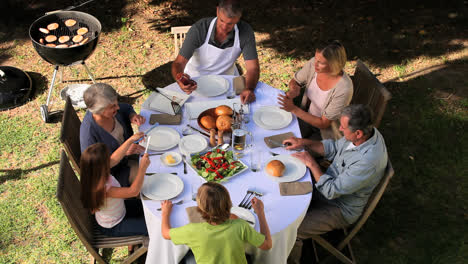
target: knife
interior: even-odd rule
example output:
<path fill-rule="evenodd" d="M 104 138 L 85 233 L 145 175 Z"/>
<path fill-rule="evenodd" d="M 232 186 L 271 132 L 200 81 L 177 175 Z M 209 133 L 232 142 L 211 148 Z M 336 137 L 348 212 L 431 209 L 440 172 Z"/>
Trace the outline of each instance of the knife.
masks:
<path fill-rule="evenodd" d="M 292 144 L 288 142 L 285 144 L 280 143 L 280 142 L 270 138 L 266 139 L 271 143 L 269 144 L 274 144 L 278 146 L 276 147 L 283 147 L 283 148 L 291 145 Z"/>
<path fill-rule="evenodd" d="M 146 131 L 144 134 L 144 136 L 145 136 L 157 126 L 160 124 L 157 122 L 152 126 L 152 127 L 147 130 Z M 142 137 L 141 138 L 134 142 L 136 144 L 140 142 L 144 137 Z"/>
<path fill-rule="evenodd" d="M 203 135 L 209 138 L 210 138 L 210 135 L 194 127 L 189 124 L 187 126 Z"/>

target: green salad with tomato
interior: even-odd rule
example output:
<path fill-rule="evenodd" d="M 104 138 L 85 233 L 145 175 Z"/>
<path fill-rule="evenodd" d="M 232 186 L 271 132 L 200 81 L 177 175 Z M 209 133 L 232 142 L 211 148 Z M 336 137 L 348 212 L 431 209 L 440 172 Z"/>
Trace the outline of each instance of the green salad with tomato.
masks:
<path fill-rule="evenodd" d="M 230 177 L 247 167 L 240 162 L 234 159 L 233 151 L 226 151 L 216 148 L 204 154 L 196 154 L 192 155 L 191 160 L 192 166 L 197 172 L 201 176 L 208 182 L 221 182 L 225 181 Z"/>

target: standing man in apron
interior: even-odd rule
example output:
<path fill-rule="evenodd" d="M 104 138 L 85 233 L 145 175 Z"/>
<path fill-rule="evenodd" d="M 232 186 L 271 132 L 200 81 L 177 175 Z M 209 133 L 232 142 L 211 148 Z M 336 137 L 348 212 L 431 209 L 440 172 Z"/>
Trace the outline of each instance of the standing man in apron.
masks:
<path fill-rule="evenodd" d="M 255 97 L 254 90 L 257 84 L 259 77 L 259 63 L 256 49 L 254 32 L 250 26 L 246 22 L 240 21 L 242 11 L 238 0 L 220 0 L 217 9 L 217 17 L 213 18 L 204 18 L 196 22 L 190 29 L 176 59 L 172 64 L 172 75 L 183 91 L 189 94 L 197 88 L 196 84 L 191 84 L 185 85 L 180 81 L 176 77 L 178 73 L 183 73 L 187 78 L 205 75 L 240 75 L 236 67 L 235 62 L 242 52 L 247 70 L 245 77 L 245 89 L 241 92 L 240 96 L 242 103 L 247 103 L 255 101 Z"/>

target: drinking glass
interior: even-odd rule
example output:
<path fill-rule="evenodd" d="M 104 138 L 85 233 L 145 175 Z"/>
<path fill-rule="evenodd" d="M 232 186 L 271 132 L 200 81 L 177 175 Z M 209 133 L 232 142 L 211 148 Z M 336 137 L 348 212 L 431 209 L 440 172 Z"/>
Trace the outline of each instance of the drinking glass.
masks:
<path fill-rule="evenodd" d="M 251 149 L 251 142 L 253 142 L 252 133 L 247 130 L 243 125 L 242 123 L 235 123 L 231 126 L 232 132 L 232 140 L 231 138 L 232 146 L 232 150 L 236 158 L 241 158 L 247 152 L 250 147 Z"/>
<path fill-rule="evenodd" d="M 227 90 L 226 97 L 227 99 L 231 99 L 235 98 L 236 94 L 235 90 L 232 84 L 231 86 L 228 91 Z"/>
<path fill-rule="evenodd" d="M 202 183 L 201 179 L 197 176 L 198 177 L 194 177 L 191 182 L 191 192 L 192 200 L 195 201 L 196 201 L 197 193 L 199 188 L 202 184 Z"/>
<path fill-rule="evenodd" d="M 261 149 L 255 148 L 251 151 L 250 156 L 250 168 L 252 172 L 257 172 L 261 170 L 262 169 L 263 157 Z"/>

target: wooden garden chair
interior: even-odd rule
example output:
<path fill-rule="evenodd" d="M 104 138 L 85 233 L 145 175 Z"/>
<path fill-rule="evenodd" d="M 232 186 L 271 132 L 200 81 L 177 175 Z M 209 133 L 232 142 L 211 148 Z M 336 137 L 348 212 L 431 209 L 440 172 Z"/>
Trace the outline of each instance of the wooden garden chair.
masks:
<path fill-rule="evenodd" d="M 179 53 L 179 51 L 185 39 L 186 35 L 186 34 L 191 27 L 192 26 L 179 26 L 177 27 L 171 27 L 171 32 L 174 36 L 174 58 L 176 58 Z"/>
<path fill-rule="evenodd" d="M 390 180 L 394 174 L 394 170 L 389 159 L 383 176 L 380 182 L 375 188 L 367 203 L 366 207 L 357 222 L 350 227 L 343 229 L 344 233 L 344 237 L 340 243 L 335 247 L 320 235 L 316 235 L 312 236 L 312 240 L 320 245 L 330 253 L 344 263 L 352 264 L 356 263 L 352 249 L 350 244 L 351 240 L 357 233 L 365 223 L 371 214 L 374 210 L 383 194 Z M 341 252 L 347 245 L 350 255 L 351 255 L 351 259 Z M 318 258 L 316 254 L 317 263 L 318 262 Z"/>
<path fill-rule="evenodd" d="M 62 150 L 59 176 L 57 190 L 57 198 L 61 205 L 69 222 L 83 244 L 92 256 L 92 262 L 106 263 L 99 251 L 102 248 L 110 248 L 133 245 L 142 245 L 126 258 L 122 263 L 130 263 L 134 261 L 147 251 L 149 240 L 150 239 L 146 236 L 112 237 L 105 236 L 99 232 L 96 223 L 88 209 L 83 207 L 80 198 L 80 183 L 73 170 L 65 153 Z"/>
<path fill-rule="evenodd" d="M 81 154 L 80 141 L 79 135 L 80 131 L 81 122 L 72 104 L 71 100 L 69 96 L 67 96 L 66 102 L 63 114 L 62 121 L 61 131 L 60 136 L 60 140 L 63 144 L 65 150 L 75 170 L 78 172 L 80 171 L 80 166 L 79 168 Z"/>
<path fill-rule="evenodd" d="M 370 107 L 373 113 L 374 117 L 373 116 L 374 122 L 373 123 L 375 127 L 379 126 L 385 111 L 387 103 L 391 98 L 391 94 L 384 86 L 374 75 L 362 61 L 358 60 L 353 78 L 353 82 L 354 90 L 352 99 L 350 104 L 362 104 L 366 105 Z"/>

